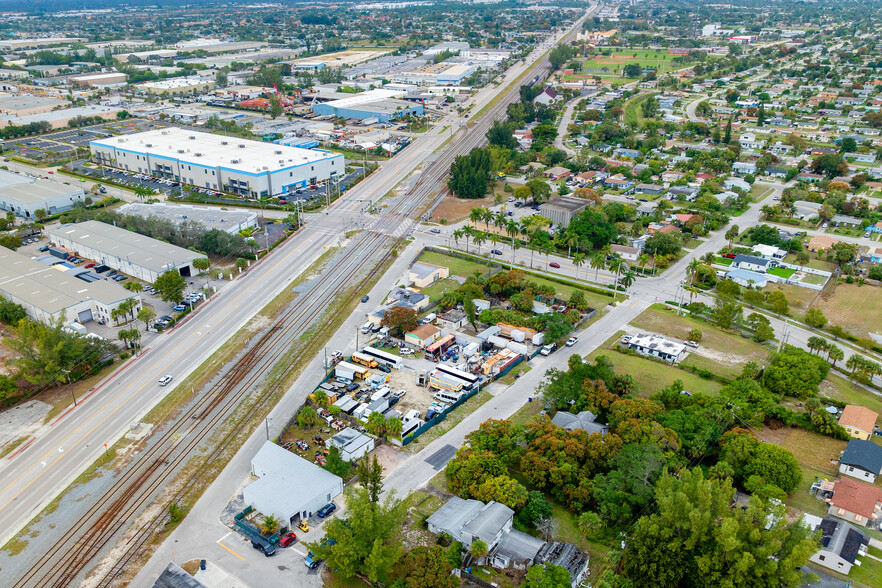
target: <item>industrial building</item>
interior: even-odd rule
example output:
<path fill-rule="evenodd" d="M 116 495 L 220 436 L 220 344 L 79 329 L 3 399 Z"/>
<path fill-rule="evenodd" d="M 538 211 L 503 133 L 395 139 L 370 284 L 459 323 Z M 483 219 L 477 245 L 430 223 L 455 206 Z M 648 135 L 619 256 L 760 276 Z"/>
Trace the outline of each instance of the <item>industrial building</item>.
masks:
<path fill-rule="evenodd" d="M 40 97 L 27 94 L 13 95 L 0 95 L 0 113 L 15 116 L 26 116 L 45 113 L 49 112 L 60 106 L 71 104 L 67 101 L 49 97 Z"/>
<path fill-rule="evenodd" d="M 24 116 L 8 116 L 0 117 L 0 126 L 7 126 L 11 125 L 20 126 L 38 122 L 46 122 L 54 129 L 67 127 L 70 121 L 78 117 L 99 117 L 105 120 L 116 120 L 116 115 L 123 109 L 117 106 L 89 105 L 85 106 L 65 109 Z"/>
<path fill-rule="evenodd" d="M 151 283 L 155 282 L 160 275 L 169 271 L 176 271 L 186 278 L 196 274 L 192 261 L 205 256 L 189 250 L 98 221 L 91 220 L 80 223 L 63 224 L 48 231 L 49 240 L 57 246 L 71 251 L 78 256 L 110 267 L 123 273 Z"/>
<path fill-rule="evenodd" d="M 422 104 L 409 102 L 400 99 L 407 92 L 392 90 L 376 89 L 353 95 L 349 97 L 322 103 L 316 103 L 313 107 L 313 112 L 318 115 L 329 116 L 336 116 L 361 120 L 375 118 L 379 122 L 388 122 L 404 116 L 422 116 L 424 110 Z"/>
<path fill-rule="evenodd" d="M 191 77 L 191 78 L 183 77 L 141 83 L 136 86 L 139 91 L 154 94 L 161 94 L 166 93 L 173 96 L 186 95 L 192 95 L 213 90 L 215 86 L 215 82 L 214 78 Z"/>
<path fill-rule="evenodd" d="M 66 323 L 75 322 L 83 323 L 96 319 L 111 320 L 111 311 L 128 299 L 135 299 L 138 303 L 135 313 L 140 307 L 140 295 L 127 290 L 115 282 L 104 279 L 91 282 L 83 281 L 60 266 L 50 266 L 4 247 L 0 247 L 0 294 L 7 300 L 22 306 L 33 320 L 49 323 L 64 315 Z"/>
<path fill-rule="evenodd" d="M 7 39 L 0 42 L 0 51 L 14 51 L 24 49 L 35 49 L 45 47 L 64 45 L 75 43 L 82 43 L 88 41 L 88 38 L 72 37 L 45 37 L 43 38 L 25 38 Z"/>
<path fill-rule="evenodd" d="M 69 82 L 77 86 L 92 87 L 119 84 L 124 84 L 127 79 L 127 74 L 120 72 L 105 72 L 101 73 L 95 73 L 72 76 L 68 78 Z"/>
<path fill-rule="evenodd" d="M 312 150 L 172 128 L 166 128 L 146 132 L 107 138 L 89 142 L 94 161 L 99 164 L 144 173 L 188 184 L 250 197 L 278 196 L 290 193 L 299 188 L 342 176 L 345 172 L 345 161 L 343 155 L 326 151 Z"/>
<path fill-rule="evenodd" d="M 343 485 L 341 478 L 287 450 L 268 440 L 252 459 L 252 474 L 259 479 L 243 487 L 243 497 L 245 504 L 266 515 L 272 515 L 285 526 L 293 526 L 301 520 L 305 520 L 342 493 Z"/>
<path fill-rule="evenodd" d="M 79 187 L 65 184 L 61 182 L 26 176 L 0 169 L 0 210 L 11 211 L 16 215 L 28 219 L 35 218 L 37 210 L 44 210 L 48 216 L 70 209 L 77 202 L 82 201 L 85 197 L 84 191 Z"/>
<path fill-rule="evenodd" d="M 552 225 L 559 227 L 566 228 L 575 217 L 588 207 L 589 201 L 583 199 L 564 196 L 559 196 L 540 204 L 540 214 L 551 221 Z"/>
<path fill-rule="evenodd" d="M 187 205 L 172 205 L 164 203 L 143 204 L 139 203 L 128 203 L 118 209 L 120 214 L 149 218 L 156 218 L 168 220 L 177 225 L 187 222 L 194 223 L 207 230 L 215 229 L 230 234 L 235 234 L 243 230 L 258 227 L 258 213 L 245 210 L 223 210 L 218 208 Z"/>

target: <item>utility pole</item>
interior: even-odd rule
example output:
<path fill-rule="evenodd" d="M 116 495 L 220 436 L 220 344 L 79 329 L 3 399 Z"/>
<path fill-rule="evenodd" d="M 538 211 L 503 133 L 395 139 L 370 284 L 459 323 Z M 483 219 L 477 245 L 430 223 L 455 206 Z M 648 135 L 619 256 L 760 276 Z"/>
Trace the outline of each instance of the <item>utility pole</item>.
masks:
<path fill-rule="evenodd" d="M 270 418 L 269 417 L 265 417 L 266 431 L 266 438 L 268 442 L 270 438 L 269 433 L 269 422 Z"/>
<path fill-rule="evenodd" d="M 72 396 L 74 406 L 77 406 L 77 400 L 74 393 L 73 389 L 69 387 L 71 383 L 70 380 L 70 370 L 65 369 L 61 369 L 66 375 L 67 382 Z"/>

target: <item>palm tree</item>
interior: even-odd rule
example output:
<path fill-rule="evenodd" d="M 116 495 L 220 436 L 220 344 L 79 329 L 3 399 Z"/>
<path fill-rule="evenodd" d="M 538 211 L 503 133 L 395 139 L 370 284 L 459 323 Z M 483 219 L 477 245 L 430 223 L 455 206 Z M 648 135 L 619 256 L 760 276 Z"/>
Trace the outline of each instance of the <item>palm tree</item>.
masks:
<path fill-rule="evenodd" d="M 452 232 L 452 236 L 457 246 L 458 246 L 458 240 L 464 237 L 464 232 L 462 228 L 458 228 L 460 229 L 456 229 Z"/>
<path fill-rule="evenodd" d="M 515 242 L 513 239 L 511 244 L 512 254 L 512 264 L 513 266 L 516 262 L 516 250 L 520 248 L 521 246 L 519 242 Z"/>
<path fill-rule="evenodd" d="M 486 242 L 486 238 L 483 233 L 477 232 L 472 237 L 473 242 L 477 247 L 477 251 L 480 256 L 480 250 L 482 243 Z"/>
<path fill-rule="evenodd" d="M 738 225 L 732 225 L 725 234 L 725 238 L 727 239 L 730 249 L 732 246 L 732 241 L 737 237 L 739 233 L 739 229 Z"/>
<path fill-rule="evenodd" d="M 598 277 L 599 269 L 602 269 L 606 268 L 606 260 L 601 251 L 591 257 L 590 264 L 591 268 L 595 269 L 595 282 L 598 283 Z"/>
<path fill-rule="evenodd" d="M 275 533 L 281 526 L 278 520 L 272 515 L 268 515 L 264 517 L 260 527 L 261 532 L 266 535 L 271 535 Z"/>
<path fill-rule="evenodd" d="M 645 269 L 645 265 L 649 262 L 649 258 L 648 254 L 644 253 L 641 253 L 638 257 L 637 261 L 642 273 Z"/>
<path fill-rule="evenodd" d="M 477 222 L 483 221 L 484 215 L 484 208 L 476 208 L 471 209 L 469 215 L 469 219 L 473 226 L 477 227 Z"/>
<path fill-rule="evenodd" d="M 578 271 L 581 266 L 585 264 L 585 255 L 581 253 L 577 253 L 573 255 L 572 264 L 576 267 L 577 271 L 577 280 L 578 278 Z"/>
<path fill-rule="evenodd" d="M 796 263 L 799 264 L 801 271 L 805 265 L 810 261 L 810 256 L 805 250 L 801 250 L 796 254 L 795 259 Z"/>
<path fill-rule="evenodd" d="M 486 556 L 489 552 L 487 544 L 481 539 L 475 539 L 472 543 L 469 551 L 472 556 L 477 560 L 479 560 Z"/>
<path fill-rule="evenodd" d="M 690 276 L 690 281 L 691 285 L 694 285 L 695 279 L 699 270 L 702 266 L 701 262 L 697 259 L 693 258 L 688 265 L 686 269 L 686 273 Z"/>
<path fill-rule="evenodd" d="M 504 212 L 500 211 L 494 215 L 494 223 L 501 231 L 507 226 L 509 218 Z"/>
<path fill-rule="evenodd" d="M 607 266 L 609 270 L 615 273 L 614 292 L 614 299 L 618 298 L 617 297 L 617 289 L 619 282 L 619 274 L 627 268 L 628 268 L 627 264 L 617 255 L 616 255 L 608 262 Z"/>
<path fill-rule="evenodd" d="M 716 258 L 716 254 L 713 252 L 708 252 L 702 257 L 702 261 L 707 265 L 712 265 Z"/>
<path fill-rule="evenodd" d="M 571 251 L 573 246 L 577 246 L 579 242 L 579 236 L 570 234 L 566 237 L 565 242 L 568 248 L 568 257 L 571 256 Z"/>
<path fill-rule="evenodd" d="M 844 354 L 843 350 L 836 345 L 831 343 L 827 350 L 828 354 L 828 359 L 831 359 L 833 367 L 836 367 L 836 363 L 844 358 Z"/>
<path fill-rule="evenodd" d="M 620 279 L 620 283 L 624 286 L 626 291 L 627 291 L 634 282 L 636 278 L 636 274 L 632 271 L 629 268 Z"/>

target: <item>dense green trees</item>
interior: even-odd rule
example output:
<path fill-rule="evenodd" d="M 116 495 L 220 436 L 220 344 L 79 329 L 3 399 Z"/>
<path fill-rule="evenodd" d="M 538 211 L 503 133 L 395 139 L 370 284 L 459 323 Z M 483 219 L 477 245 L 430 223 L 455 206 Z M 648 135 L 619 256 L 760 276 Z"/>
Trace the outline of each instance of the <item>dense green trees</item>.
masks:
<path fill-rule="evenodd" d="M 180 303 L 183 299 L 183 293 L 186 283 L 183 277 L 177 271 L 171 270 L 159 276 L 154 283 L 154 287 L 159 293 L 163 301 L 169 302 Z"/>
<path fill-rule="evenodd" d="M 799 522 L 787 523 L 783 506 L 770 507 L 753 498 L 746 509 L 730 508 L 733 489 L 728 481 L 705 480 L 700 469 L 682 471 L 678 477 L 663 475 L 655 488 L 656 513 L 641 518 L 627 544 L 621 566 L 626 576 L 646 587 L 691 586 L 747 587 L 798 586 L 803 578 L 800 568 L 816 548 L 816 538 Z"/>
<path fill-rule="evenodd" d="M 488 131 L 487 136 L 488 142 L 492 145 L 509 149 L 514 149 L 519 145 L 513 135 L 513 125 L 508 122 L 504 122 L 496 120 Z"/>
<path fill-rule="evenodd" d="M 451 166 L 448 182 L 449 188 L 457 197 L 467 199 L 476 199 L 481 198 L 486 194 L 489 184 L 491 167 L 489 150 L 475 147 L 468 155 L 457 157 Z"/>
<path fill-rule="evenodd" d="M 438 546 L 427 547 L 418 546 L 398 560 L 392 569 L 393 588 L 458 588 L 461 584 L 460 580 L 452 575 L 453 568 L 448 552 Z"/>
<path fill-rule="evenodd" d="M 803 399 L 816 395 L 821 381 L 823 381 L 829 371 L 829 364 L 824 359 L 798 348 L 788 345 L 782 351 L 776 354 L 763 376 L 763 385 L 771 392 L 780 396 L 788 395 Z"/>
<path fill-rule="evenodd" d="M 571 221 L 565 232 L 567 236 L 575 236 L 578 242 L 587 242 L 592 247 L 598 248 L 608 244 L 616 238 L 617 232 L 615 225 L 609 221 L 607 217 L 604 213 L 592 208 L 589 208 L 584 210 Z"/>

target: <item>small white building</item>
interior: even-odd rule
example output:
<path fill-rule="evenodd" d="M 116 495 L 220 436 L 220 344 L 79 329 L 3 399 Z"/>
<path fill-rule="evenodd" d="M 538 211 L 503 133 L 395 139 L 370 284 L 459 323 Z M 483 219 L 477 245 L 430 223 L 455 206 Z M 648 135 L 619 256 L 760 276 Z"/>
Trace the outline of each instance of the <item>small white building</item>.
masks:
<path fill-rule="evenodd" d="M 753 253 L 758 257 L 769 260 L 782 261 L 787 254 L 787 251 L 771 245 L 757 244 L 752 249 Z"/>
<path fill-rule="evenodd" d="M 658 358 L 670 363 L 675 363 L 681 360 L 684 356 L 686 352 L 686 348 L 685 344 L 670 340 L 660 335 L 650 333 L 648 334 L 642 333 L 631 338 L 628 343 L 628 348 L 644 355 Z"/>
<path fill-rule="evenodd" d="M 743 133 L 739 138 L 739 143 L 742 149 L 761 149 L 765 142 L 761 140 L 757 140 L 756 136 L 752 133 Z"/>
<path fill-rule="evenodd" d="M 375 443 L 373 438 L 352 428 L 345 428 L 332 437 L 328 438 L 324 443 L 328 449 L 335 447 L 339 450 L 341 458 L 345 461 L 349 462 L 360 458 L 374 449 Z"/>
<path fill-rule="evenodd" d="M 35 219 L 37 210 L 42 210 L 47 216 L 68 210 L 77 202 L 83 201 L 85 197 L 84 191 L 78 187 L 51 180 L 30 177 L 7 171 L 0 170 L 0 210 L 13 212 L 17 216 L 31 220 Z"/>
<path fill-rule="evenodd" d="M 292 527 L 298 522 L 309 518 L 318 510 L 343 492 L 343 483 L 341 478 L 287 450 L 268 440 L 252 459 L 252 474 L 259 479 L 243 487 L 243 496 L 245 504 L 266 515 L 273 515 L 284 525 Z"/>

